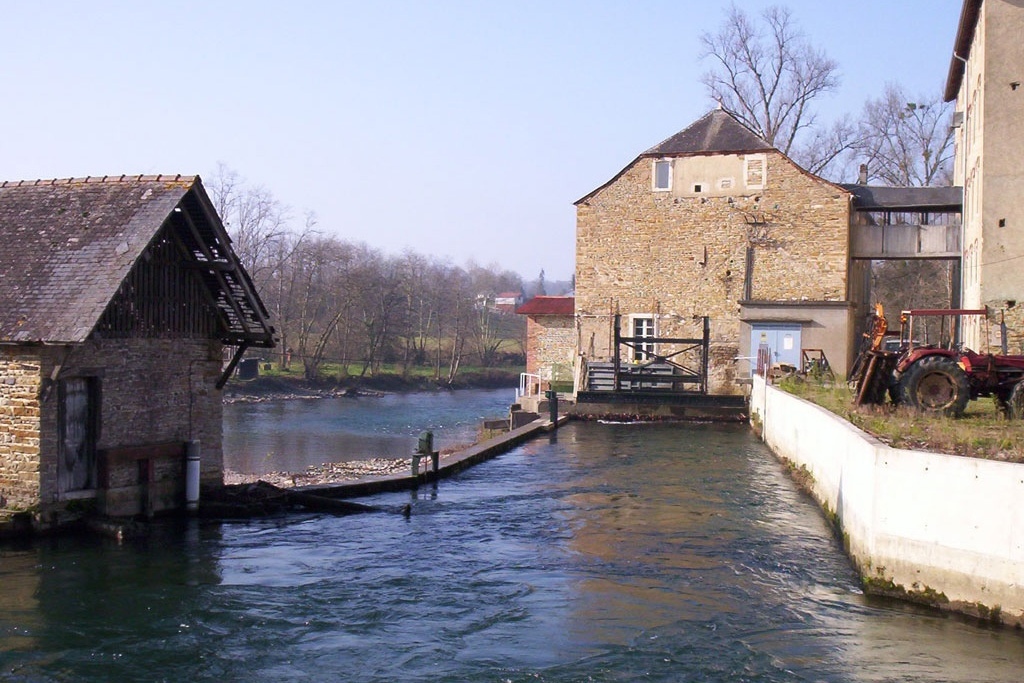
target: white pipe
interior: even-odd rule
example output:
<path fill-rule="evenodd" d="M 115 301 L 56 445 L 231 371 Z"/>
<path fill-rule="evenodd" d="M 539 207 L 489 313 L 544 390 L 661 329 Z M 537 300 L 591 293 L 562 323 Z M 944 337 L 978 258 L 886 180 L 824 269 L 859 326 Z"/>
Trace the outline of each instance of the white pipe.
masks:
<path fill-rule="evenodd" d="M 198 512 L 200 495 L 200 442 L 197 440 L 192 440 L 187 443 L 186 452 L 186 485 L 185 489 L 186 505 L 186 510 L 190 512 Z"/>

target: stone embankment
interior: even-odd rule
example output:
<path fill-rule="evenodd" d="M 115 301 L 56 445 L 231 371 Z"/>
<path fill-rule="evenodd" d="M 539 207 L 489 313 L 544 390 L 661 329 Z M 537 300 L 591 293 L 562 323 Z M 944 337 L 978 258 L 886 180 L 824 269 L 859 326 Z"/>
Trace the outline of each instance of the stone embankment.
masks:
<path fill-rule="evenodd" d="M 310 399 L 319 398 L 352 398 L 364 396 L 384 396 L 385 392 L 364 388 L 294 382 L 295 381 L 283 382 L 271 380 L 257 380 L 250 383 L 232 383 L 226 387 L 223 399 L 225 403 L 252 403 L 276 400 Z"/>
<path fill-rule="evenodd" d="M 763 379 L 755 376 L 751 398 L 751 420 L 773 452 L 786 463 L 835 524 L 867 590 L 919 602 L 997 622 L 1024 626 L 1024 464 L 1003 462 L 890 447 L 824 409 L 766 384 Z"/>

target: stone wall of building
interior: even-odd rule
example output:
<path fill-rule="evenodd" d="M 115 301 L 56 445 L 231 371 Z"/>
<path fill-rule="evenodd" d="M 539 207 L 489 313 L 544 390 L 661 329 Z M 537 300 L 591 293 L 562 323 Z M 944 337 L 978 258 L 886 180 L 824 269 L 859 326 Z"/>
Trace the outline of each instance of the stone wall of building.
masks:
<path fill-rule="evenodd" d="M 657 336 L 699 338 L 702 332 L 702 315 L 710 318 L 711 340 L 710 389 L 712 393 L 736 393 L 736 358 L 740 349 L 740 301 L 845 301 L 847 296 L 848 235 L 850 200 L 847 192 L 804 172 L 779 152 L 768 153 L 764 187 L 753 191 L 737 187 L 736 193 L 707 196 L 652 191 L 652 159 L 640 158 L 614 181 L 577 205 L 576 310 L 579 322 L 581 352 L 597 360 L 611 357 L 611 314 L 622 313 L 625 336 L 626 316 L 640 314 L 654 316 Z M 692 158 L 681 157 L 674 160 L 677 169 Z M 748 277 L 747 264 L 752 261 L 753 269 Z"/>
<path fill-rule="evenodd" d="M 220 342 L 174 339 L 117 339 L 88 342 L 74 347 L 48 347 L 42 359 L 42 377 L 50 377 L 59 364 L 59 378 L 96 377 L 99 384 L 100 402 L 100 425 L 97 450 L 199 440 L 201 445 L 201 479 L 204 485 L 218 485 L 222 482 L 223 456 L 221 446 L 222 424 L 222 394 L 214 386 L 221 373 L 222 361 Z M 58 500 L 57 477 L 59 391 L 44 389 L 41 416 L 40 478 L 39 495 L 44 504 Z M 161 477 L 183 477 L 184 467 L 156 472 Z M 116 482 L 122 477 L 116 472 L 111 475 Z"/>
<path fill-rule="evenodd" d="M 34 351 L 24 352 L 14 347 L 0 348 L 0 510 L 22 510 L 37 504 L 40 484 L 39 458 L 40 444 L 39 417 L 40 413 L 39 392 L 41 377 L 41 360 Z"/>
<path fill-rule="evenodd" d="M 573 365 L 576 342 L 575 322 L 573 316 L 549 315 L 529 315 L 527 319 L 527 372 L 540 375 L 545 381 L 571 382 L 573 377 Z"/>

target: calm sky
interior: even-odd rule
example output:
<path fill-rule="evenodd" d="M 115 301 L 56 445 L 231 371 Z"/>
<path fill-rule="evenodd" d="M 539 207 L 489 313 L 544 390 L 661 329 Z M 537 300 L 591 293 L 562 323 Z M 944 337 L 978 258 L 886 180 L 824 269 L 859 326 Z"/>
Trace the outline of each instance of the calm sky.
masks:
<path fill-rule="evenodd" d="M 13 180 L 94 175 L 169 173 L 212 175 L 220 162 L 291 207 L 298 225 L 305 210 L 317 213 L 320 230 L 395 253 L 408 249 L 465 264 L 468 260 L 514 270 L 532 280 L 543 267 L 548 280 L 568 279 L 574 264 L 575 201 L 610 178 L 642 151 L 683 128 L 713 107 L 700 83 L 699 34 L 720 25 L 728 2 L 683 0 L 305 1 L 52 1 L 5 3 L 0 23 L 1 91 L 0 179 Z M 807 35 L 841 65 L 842 89 L 822 105 L 822 117 L 857 111 L 892 80 L 921 95 L 942 88 L 962 0 L 794 0 L 787 3 Z M 743 0 L 738 5 L 753 13 L 772 2 Z"/>

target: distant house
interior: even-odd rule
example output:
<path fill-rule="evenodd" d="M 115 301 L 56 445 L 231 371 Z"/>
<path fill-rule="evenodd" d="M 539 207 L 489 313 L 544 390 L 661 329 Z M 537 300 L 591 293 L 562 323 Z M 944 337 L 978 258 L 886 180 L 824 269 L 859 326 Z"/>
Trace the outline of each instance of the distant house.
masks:
<path fill-rule="evenodd" d="M 504 313 L 515 313 L 517 308 L 523 301 L 523 297 L 521 292 L 504 292 L 498 294 L 494 297 L 494 301 L 493 305 L 495 310 Z"/>
<path fill-rule="evenodd" d="M 247 347 L 273 347 L 273 334 L 264 305 L 231 248 L 230 240 L 198 176 L 132 176 L 0 183 L 0 382 L 0 517 L 27 510 L 37 526 L 46 527 L 63 520 L 70 503 L 117 515 L 160 512 L 184 505 L 186 443 L 199 443 L 201 484 L 211 486 L 222 483 L 221 386 Z M 224 346 L 234 347 L 233 361 L 224 367 Z"/>
<path fill-rule="evenodd" d="M 987 350 L 986 330 L 998 330 L 1003 319 L 1009 329 L 1011 352 L 1024 353 L 1024 281 L 1024 210 L 1020 198 L 1024 175 L 1021 160 L 1024 156 L 1024 4 L 1016 0 L 964 0 L 951 56 L 945 90 L 945 101 L 955 100 L 955 146 L 954 183 L 963 186 L 962 303 L 963 307 L 973 309 L 987 307 L 996 314 L 992 325 L 974 316 L 963 319 L 965 345 L 978 350 Z"/>
<path fill-rule="evenodd" d="M 527 316 L 526 353 L 526 372 L 539 378 L 545 390 L 552 385 L 571 384 L 573 380 L 573 368 L 576 336 L 574 298 L 570 296 L 537 296 L 519 307 L 515 312 Z"/>
<path fill-rule="evenodd" d="M 686 381 L 694 393 L 735 394 L 742 391 L 736 380 L 748 375 L 759 346 L 770 347 L 775 362 L 800 366 L 802 349 L 823 349 L 838 374 L 845 374 L 850 354 L 850 331 L 857 304 L 851 299 L 849 245 L 851 192 L 807 172 L 725 110 L 717 109 L 641 154 L 608 181 L 577 201 L 575 317 L 580 368 L 578 391 L 591 390 L 599 372 L 610 378 L 606 365 L 615 358 L 623 365 L 614 372 L 619 389 L 676 387 Z M 663 379 L 645 384 L 641 373 L 646 371 L 667 373 Z M 703 358 L 683 353 L 691 339 L 694 350 L 707 346 Z"/>

